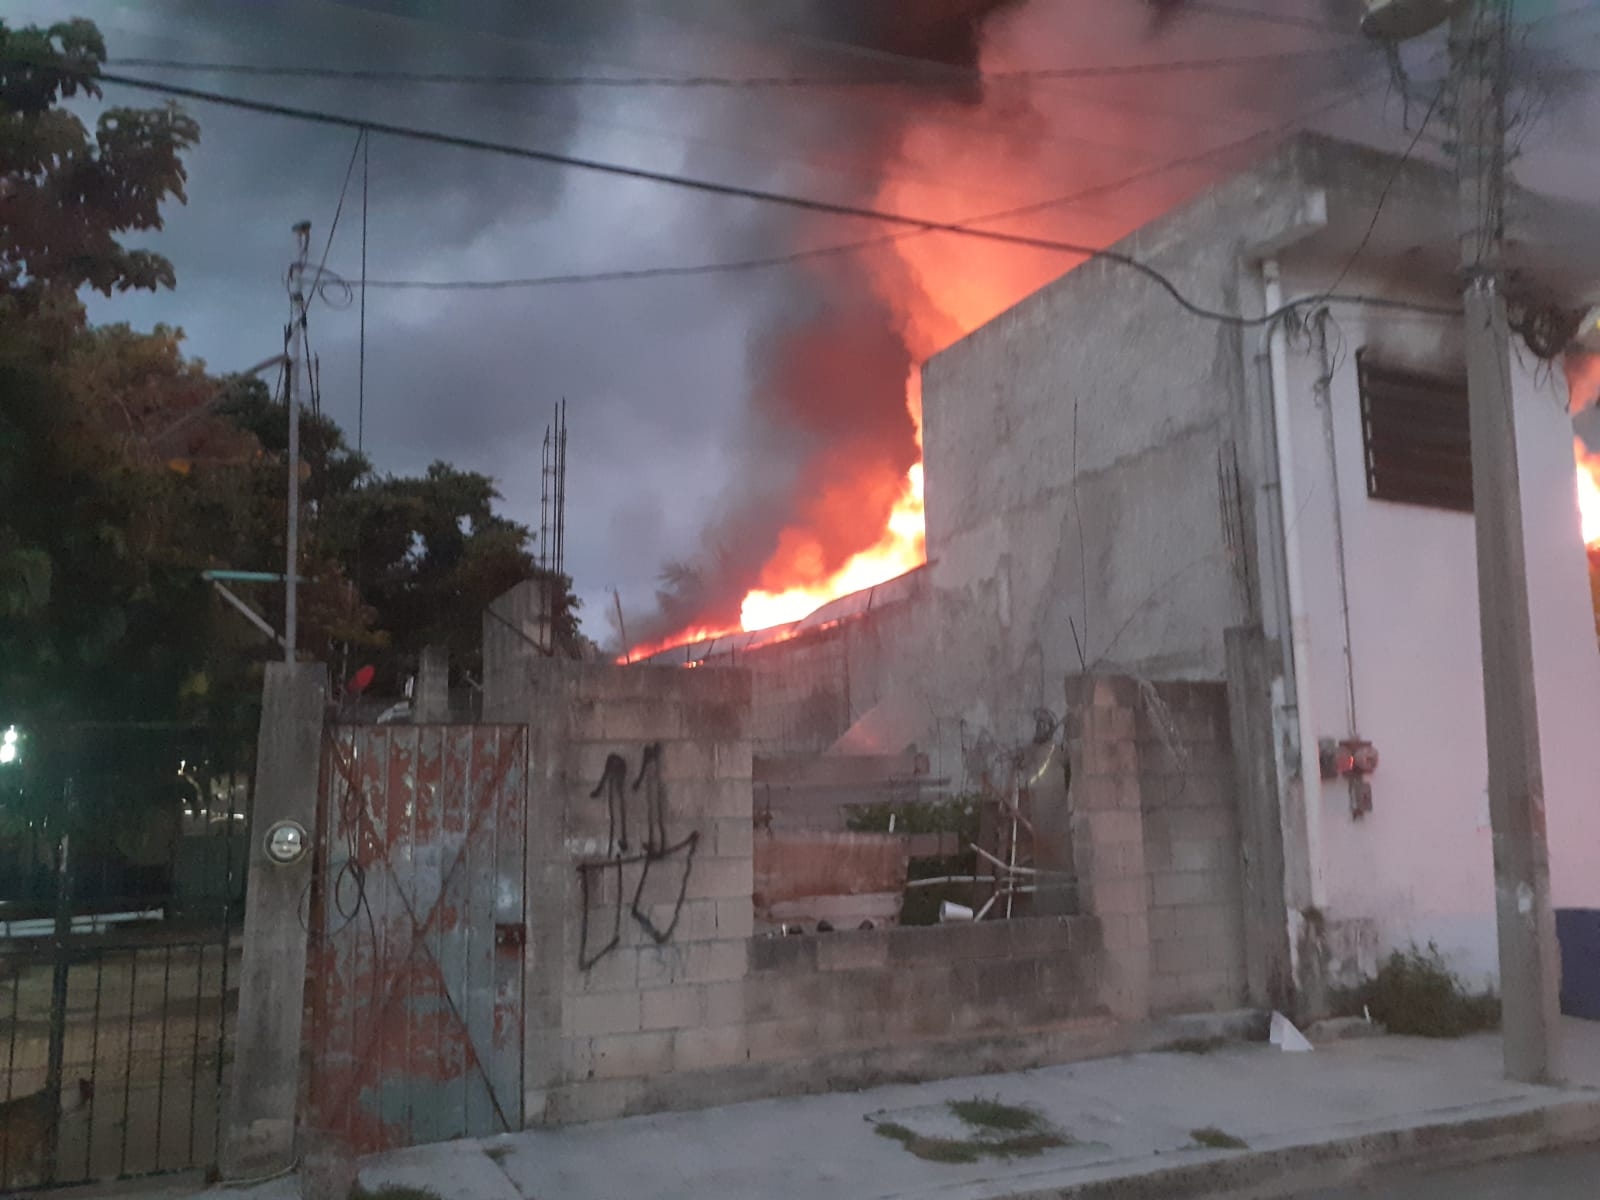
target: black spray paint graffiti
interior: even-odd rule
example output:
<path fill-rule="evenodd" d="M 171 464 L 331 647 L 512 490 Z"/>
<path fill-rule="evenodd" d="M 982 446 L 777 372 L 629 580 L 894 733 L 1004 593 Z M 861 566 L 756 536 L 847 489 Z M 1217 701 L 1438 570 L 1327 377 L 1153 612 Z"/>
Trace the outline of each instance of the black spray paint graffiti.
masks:
<path fill-rule="evenodd" d="M 582 904 L 579 961 L 580 970 L 589 970 L 621 944 L 624 868 L 636 864 L 641 866 L 629 908 L 633 918 L 657 946 L 671 941 L 681 915 L 700 835 L 694 830 L 676 843 L 668 844 L 665 789 L 661 774 L 662 745 L 658 741 L 644 747 L 639 771 L 630 791 L 642 796 L 645 806 L 646 834 L 641 850 L 630 854 L 627 825 L 628 815 L 627 761 L 621 754 L 608 754 L 600 780 L 589 799 L 605 796 L 608 809 L 608 834 L 605 858 L 578 863 Z M 663 928 L 640 906 L 653 866 L 681 857 L 682 871 L 670 919 Z M 609 939 L 595 951 L 590 951 L 590 919 L 596 908 L 612 907 Z M 611 886 L 609 899 L 596 896 L 608 881 Z"/>

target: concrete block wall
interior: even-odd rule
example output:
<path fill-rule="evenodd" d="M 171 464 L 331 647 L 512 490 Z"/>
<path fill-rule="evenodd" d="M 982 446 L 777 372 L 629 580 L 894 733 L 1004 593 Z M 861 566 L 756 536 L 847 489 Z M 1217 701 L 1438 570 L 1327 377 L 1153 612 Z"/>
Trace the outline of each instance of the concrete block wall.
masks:
<path fill-rule="evenodd" d="M 1156 1014 L 1230 1009 L 1245 1004 L 1248 989 L 1244 945 L 1242 863 L 1237 790 L 1232 759 L 1225 685 L 1213 683 L 1163 683 L 1143 692 L 1136 726 L 1140 790 L 1144 819 L 1145 863 L 1149 878 L 1152 1012 Z"/>
<path fill-rule="evenodd" d="M 739 998 L 729 990 L 745 973 L 747 941 L 752 932 L 751 752 L 744 730 L 751 682 L 746 671 L 614 666 L 547 661 L 526 663 L 522 696 L 534 743 L 529 802 L 528 912 L 525 988 L 525 1110 L 530 1123 L 581 1120 L 628 1110 L 648 1077 L 698 1068 L 715 1055 L 714 1039 L 703 1032 L 733 1021 Z M 636 790 L 646 746 L 659 745 L 659 774 L 666 843 L 674 852 L 644 861 L 649 783 Z M 620 836 L 605 795 L 593 796 L 612 754 L 624 759 L 629 847 L 614 855 L 609 851 Z M 654 931 L 633 915 L 636 904 Z"/>
<path fill-rule="evenodd" d="M 1105 954 L 1107 1002 L 1118 1016 L 1134 1021 L 1152 1015 L 1236 1008 L 1247 1001 L 1239 830 L 1225 686 L 1207 683 L 1142 684 L 1126 677 L 1081 677 L 1068 680 L 1066 735 L 1072 777 L 1068 794 L 1071 848 L 1083 910 L 1100 919 Z"/>

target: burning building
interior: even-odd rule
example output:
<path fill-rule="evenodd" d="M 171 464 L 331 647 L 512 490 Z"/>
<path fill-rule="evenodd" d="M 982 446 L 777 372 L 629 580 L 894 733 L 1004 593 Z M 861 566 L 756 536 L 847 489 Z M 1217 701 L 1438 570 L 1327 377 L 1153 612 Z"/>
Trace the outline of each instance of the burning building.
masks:
<path fill-rule="evenodd" d="M 1147 681 L 1226 681 L 1231 695 L 1237 824 L 1217 835 L 1271 876 L 1271 935 L 1247 947 L 1257 974 L 1306 960 L 1305 912 L 1320 913 L 1316 959 L 1335 976 L 1372 966 L 1380 950 L 1435 941 L 1470 980 L 1493 977 L 1496 953 L 1470 465 L 1453 240 L 1440 217 L 1455 201 L 1447 171 L 1309 134 L 1115 246 L 1155 270 L 1189 302 L 1180 305 L 1158 280 L 1107 257 L 1076 268 L 928 361 L 922 372 L 927 567 L 765 634 L 676 648 L 655 660 L 751 668 L 758 754 L 896 752 L 913 743 L 959 791 L 978 743 L 1023 743 L 1039 709 L 1062 710 L 1064 680 L 1119 674 Z M 1562 371 L 1521 344 L 1512 370 L 1555 903 L 1562 908 L 1600 905 L 1600 807 L 1593 795 L 1589 726 L 1600 707 L 1600 672 L 1575 483 L 1569 400 Z M 1586 249 L 1595 214 L 1523 194 L 1512 205 L 1511 265 L 1522 296 L 1581 310 L 1600 281 L 1600 256 Z M 1285 321 L 1258 321 L 1289 301 L 1301 301 Z"/>

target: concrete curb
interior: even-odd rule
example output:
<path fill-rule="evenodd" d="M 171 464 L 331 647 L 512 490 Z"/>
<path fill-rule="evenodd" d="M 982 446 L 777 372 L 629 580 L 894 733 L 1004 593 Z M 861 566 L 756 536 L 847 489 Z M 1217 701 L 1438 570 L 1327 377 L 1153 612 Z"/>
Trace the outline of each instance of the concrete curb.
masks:
<path fill-rule="evenodd" d="M 1230 1200 L 1275 1200 L 1310 1190 L 1360 1183 L 1379 1170 L 1458 1168 L 1491 1161 L 1600 1143 L 1600 1093 L 1584 1092 L 1557 1101 L 1518 1101 L 1492 1106 L 1473 1106 L 1474 1115 L 1440 1120 L 1430 1113 L 1411 1124 L 1310 1143 L 1286 1145 L 1249 1152 L 1196 1152 L 1195 1161 L 1157 1169 L 1127 1171 L 1128 1163 L 1099 1168 L 1099 1178 L 1083 1179 L 1083 1169 L 1058 1175 L 1056 1182 L 1039 1179 L 979 1186 L 966 1193 L 970 1200 L 1203 1200 L 1226 1197 Z"/>

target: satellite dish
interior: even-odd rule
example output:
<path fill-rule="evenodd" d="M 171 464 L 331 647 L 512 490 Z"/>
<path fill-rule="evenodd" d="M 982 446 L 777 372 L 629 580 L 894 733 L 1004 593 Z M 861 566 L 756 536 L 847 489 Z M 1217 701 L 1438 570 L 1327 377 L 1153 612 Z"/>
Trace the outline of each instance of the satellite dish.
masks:
<path fill-rule="evenodd" d="M 1387 41 L 1402 41 L 1425 34 L 1449 19 L 1457 9 L 1471 0 L 1365 0 L 1366 12 L 1361 23 L 1362 32 L 1371 38 Z"/>

